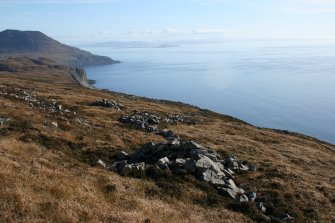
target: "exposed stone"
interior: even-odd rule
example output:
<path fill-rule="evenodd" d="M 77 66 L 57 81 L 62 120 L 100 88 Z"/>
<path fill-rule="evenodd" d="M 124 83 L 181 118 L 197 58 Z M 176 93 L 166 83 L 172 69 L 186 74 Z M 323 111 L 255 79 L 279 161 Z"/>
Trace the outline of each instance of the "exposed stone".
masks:
<path fill-rule="evenodd" d="M 56 122 L 51 122 L 51 124 L 54 128 L 58 128 L 58 123 Z"/>
<path fill-rule="evenodd" d="M 5 118 L 1 117 L 0 120 L 0 126 L 3 127 L 4 123 L 5 123 L 11 120 L 11 118 Z"/>
<path fill-rule="evenodd" d="M 138 129 L 144 129 L 150 132 L 157 132 L 157 125 L 155 125 L 160 123 L 160 118 L 151 113 L 147 112 L 139 112 L 137 111 L 132 114 L 133 115 L 126 116 L 122 116 L 119 120 L 121 123 L 128 124 L 135 126 Z"/>
<path fill-rule="evenodd" d="M 180 167 L 183 167 L 185 165 L 186 161 L 186 160 L 181 158 L 177 158 L 175 161 L 175 164 Z"/>
<path fill-rule="evenodd" d="M 266 211 L 266 208 L 263 204 L 262 202 L 257 202 L 256 205 L 257 209 L 263 213 L 267 212 Z"/>
<path fill-rule="evenodd" d="M 224 196 L 229 196 L 234 199 L 236 199 L 237 194 L 234 190 L 227 188 L 220 187 L 218 188 L 217 188 L 221 194 L 226 195 Z"/>
<path fill-rule="evenodd" d="M 157 161 L 157 164 L 164 164 L 169 163 L 169 159 L 166 157 L 164 157 L 160 159 Z"/>
<path fill-rule="evenodd" d="M 216 178 L 212 179 L 211 178 L 210 182 L 213 186 L 218 188 L 219 187 L 225 187 L 226 186 L 226 182 L 224 180 L 220 179 L 214 179 Z"/>
<path fill-rule="evenodd" d="M 289 214 L 282 212 L 275 212 L 274 214 L 276 218 L 280 219 L 282 221 L 289 222 L 293 221 L 293 219 Z"/>
<path fill-rule="evenodd" d="M 158 144 L 150 143 L 144 145 L 137 151 L 129 155 L 124 152 L 120 152 L 120 157 L 117 157 L 117 160 L 124 160 L 120 162 L 116 162 L 113 166 L 117 171 L 121 172 L 129 169 L 144 169 L 145 167 L 154 166 L 163 170 L 172 170 L 173 173 L 182 173 L 194 175 L 198 179 L 209 183 L 220 191 L 220 193 L 231 197 L 235 199 L 239 197 L 244 200 L 249 200 L 249 196 L 243 196 L 245 192 L 242 188 L 237 187 L 233 179 L 235 173 L 228 167 L 236 168 L 240 173 L 241 169 L 247 170 L 248 169 L 243 167 L 242 161 L 238 161 L 236 157 L 230 156 L 222 159 L 221 155 L 194 142 L 175 138 L 173 141 L 163 142 Z M 138 168 L 138 163 L 143 163 L 140 167 Z M 254 200 L 252 197 L 250 200 Z"/>
<path fill-rule="evenodd" d="M 103 107 L 117 109 L 117 110 L 121 110 L 125 107 L 124 106 L 118 103 L 111 100 L 105 99 L 101 99 L 101 100 L 93 102 L 88 105 L 93 106 L 98 106 Z"/>
<path fill-rule="evenodd" d="M 99 159 L 97 163 L 103 167 L 103 168 L 107 168 L 107 166 L 103 161 Z"/>
<path fill-rule="evenodd" d="M 246 195 L 242 195 L 239 197 L 239 201 L 242 202 L 248 202 L 249 200 L 247 196 Z"/>
<path fill-rule="evenodd" d="M 169 123 L 177 123 L 177 122 L 190 125 L 194 125 L 198 124 L 198 121 L 194 119 L 187 117 L 184 116 L 179 114 L 174 114 L 170 115 L 166 115 L 168 116 L 164 118 L 164 122 Z"/>
<path fill-rule="evenodd" d="M 252 193 L 248 193 L 248 197 L 250 200 L 250 201 L 254 202 L 256 198 L 256 192 L 250 192 Z"/>
<path fill-rule="evenodd" d="M 32 92 L 28 92 L 28 90 L 26 90 L 18 88 L 13 88 L 9 89 L 5 89 L 5 92 L 0 92 L 0 95 L 11 98 L 22 100 L 32 107 L 34 107 L 39 108 L 44 110 L 48 110 L 52 112 L 56 112 L 65 115 L 63 114 L 71 115 L 75 115 L 75 112 L 71 112 L 70 110 L 66 109 L 64 109 L 62 105 L 57 102 L 53 100 L 51 102 L 43 99 L 39 97 L 37 97 L 36 93 Z"/>

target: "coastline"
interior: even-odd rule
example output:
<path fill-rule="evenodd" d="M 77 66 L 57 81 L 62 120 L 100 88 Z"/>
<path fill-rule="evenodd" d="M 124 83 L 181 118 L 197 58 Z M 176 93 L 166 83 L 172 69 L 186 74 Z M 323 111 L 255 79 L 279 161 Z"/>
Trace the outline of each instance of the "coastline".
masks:
<path fill-rule="evenodd" d="M 255 125 L 251 124 L 248 122 L 233 116 L 224 114 L 219 112 L 213 111 L 209 109 L 205 108 L 201 108 L 198 106 L 191 104 L 179 101 L 168 100 L 164 99 L 158 99 L 147 97 L 134 95 L 120 92 L 118 92 L 108 89 L 100 89 L 94 86 L 95 85 L 97 81 L 93 80 L 95 84 L 90 85 L 89 89 L 90 88 L 96 90 L 102 91 L 111 94 L 120 96 L 135 99 L 146 100 L 152 102 L 162 103 L 180 106 L 184 106 L 193 108 L 198 109 L 210 115 L 216 116 L 217 117 L 221 117 L 228 118 L 232 121 L 237 121 L 235 122 L 241 123 L 260 129 L 268 130 L 286 135 L 296 136 L 312 140 L 316 142 L 326 144 L 334 147 L 334 152 L 335 150 L 335 144 L 332 143 L 325 140 L 318 139 L 318 138 L 313 136 L 307 135 L 303 133 L 281 129 L 272 128 L 268 127 L 262 127 Z M 85 87 L 87 86 L 82 86 Z"/>

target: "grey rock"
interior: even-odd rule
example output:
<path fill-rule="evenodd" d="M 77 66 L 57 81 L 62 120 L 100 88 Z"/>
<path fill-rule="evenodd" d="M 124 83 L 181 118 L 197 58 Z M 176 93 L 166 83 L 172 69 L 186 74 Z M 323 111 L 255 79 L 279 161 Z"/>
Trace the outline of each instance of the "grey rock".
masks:
<path fill-rule="evenodd" d="M 105 99 L 101 99 L 101 100 L 90 103 L 90 106 L 97 106 L 109 108 L 113 108 L 119 110 L 123 109 L 123 106 L 119 104 L 118 103 L 111 100 Z"/>
<path fill-rule="evenodd" d="M 166 157 L 164 157 L 160 159 L 157 161 L 157 164 L 165 164 L 169 162 L 169 159 Z"/>
<path fill-rule="evenodd" d="M 275 215 L 275 217 L 281 220 L 282 221 L 290 222 L 293 221 L 293 216 L 292 218 L 289 214 L 282 212 L 276 212 Z"/>
<path fill-rule="evenodd" d="M 4 123 L 5 123 L 11 120 L 11 118 L 5 118 L 1 117 L 0 120 L 0 126 L 3 127 Z"/>
<path fill-rule="evenodd" d="M 231 173 L 231 172 L 225 169 L 224 168 L 222 172 L 226 175 L 224 176 L 226 176 L 231 179 L 234 179 L 234 177 Z"/>
<path fill-rule="evenodd" d="M 249 169 L 249 167 L 241 163 L 239 165 L 239 170 L 244 171 L 248 171 Z"/>
<path fill-rule="evenodd" d="M 202 180 L 203 180 L 207 182 L 217 179 L 217 174 L 211 170 L 207 169 L 207 170 L 201 173 L 199 177 L 201 181 Z"/>
<path fill-rule="evenodd" d="M 266 208 L 262 202 L 257 202 L 256 204 L 256 208 L 263 213 L 266 213 Z"/>
<path fill-rule="evenodd" d="M 233 180 L 231 179 L 230 179 L 226 181 L 226 184 L 227 186 L 238 194 L 243 194 L 246 192 L 242 189 L 237 187 Z"/>
<path fill-rule="evenodd" d="M 252 192 L 248 194 L 248 199 L 249 197 L 250 201 L 254 202 L 256 198 L 256 192 Z"/>
<path fill-rule="evenodd" d="M 202 156 L 196 163 L 196 169 L 200 172 L 206 171 L 208 169 L 212 166 L 213 161 L 207 157 L 206 156 Z"/>
<path fill-rule="evenodd" d="M 220 187 L 218 188 L 217 188 L 220 193 L 226 196 L 230 196 L 231 198 L 236 199 L 237 193 L 233 190 L 228 188 Z"/>
<path fill-rule="evenodd" d="M 99 159 L 97 163 L 104 168 L 107 168 L 107 166 L 103 161 Z"/>
<path fill-rule="evenodd" d="M 247 196 L 246 195 L 242 195 L 239 197 L 239 201 L 242 202 L 248 202 L 249 200 Z"/>
<path fill-rule="evenodd" d="M 177 158 L 175 161 L 175 164 L 176 162 L 177 166 L 182 167 L 185 165 L 186 161 L 186 160 L 181 158 Z"/>
<path fill-rule="evenodd" d="M 226 182 L 224 180 L 220 179 L 214 179 L 216 178 L 210 180 L 210 185 L 211 183 L 214 187 L 218 188 L 219 187 L 226 187 Z"/>

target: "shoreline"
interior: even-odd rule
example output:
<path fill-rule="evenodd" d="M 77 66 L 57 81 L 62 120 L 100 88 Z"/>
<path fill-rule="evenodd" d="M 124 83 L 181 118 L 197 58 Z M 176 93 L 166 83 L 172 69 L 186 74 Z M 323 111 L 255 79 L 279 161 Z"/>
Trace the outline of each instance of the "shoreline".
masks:
<path fill-rule="evenodd" d="M 302 133 L 283 129 L 280 129 L 268 127 L 262 127 L 255 125 L 243 120 L 233 116 L 218 112 L 205 108 L 202 108 L 198 106 L 191 104 L 179 101 L 176 101 L 164 99 L 158 99 L 142 96 L 134 95 L 126 93 L 118 92 L 108 89 L 102 89 L 98 88 L 93 85 L 90 85 L 90 89 L 95 90 L 106 92 L 110 94 L 118 95 L 121 96 L 129 98 L 137 98 L 143 100 L 147 100 L 151 102 L 154 101 L 154 102 L 170 104 L 195 108 L 210 114 L 220 117 L 230 118 L 232 121 L 236 121 L 236 122 L 245 124 L 259 129 L 268 130 L 287 135 L 302 137 L 303 138 L 308 139 L 334 147 L 335 143 L 329 142 L 325 140 L 320 139 L 316 137 Z M 93 81 L 97 82 L 96 80 Z"/>

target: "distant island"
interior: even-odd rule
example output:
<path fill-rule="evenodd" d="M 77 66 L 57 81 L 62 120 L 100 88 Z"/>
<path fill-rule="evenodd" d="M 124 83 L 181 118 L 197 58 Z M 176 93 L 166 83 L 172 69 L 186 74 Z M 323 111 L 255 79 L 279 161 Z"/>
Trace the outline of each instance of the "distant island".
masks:
<path fill-rule="evenodd" d="M 155 42 L 137 41 L 131 41 L 127 42 L 117 41 L 111 41 L 109 42 L 97 43 L 90 46 L 97 47 L 101 47 L 120 48 L 169 48 L 180 47 L 180 45 L 174 43 L 164 42 Z"/>
<path fill-rule="evenodd" d="M 4 58 L 20 56 L 28 56 L 34 58 L 46 57 L 60 64 L 66 65 L 74 67 L 82 67 L 98 65 L 105 65 L 109 64 L 118 63 L 117 61 L 105 56 L 101 56 L 95 55 L 89 52 L 70 46 L 61 43 L 49 37 L 41 32 L 37 31 L 30 31 L 8 30 L 0 32 L 0 58 Z"/>

